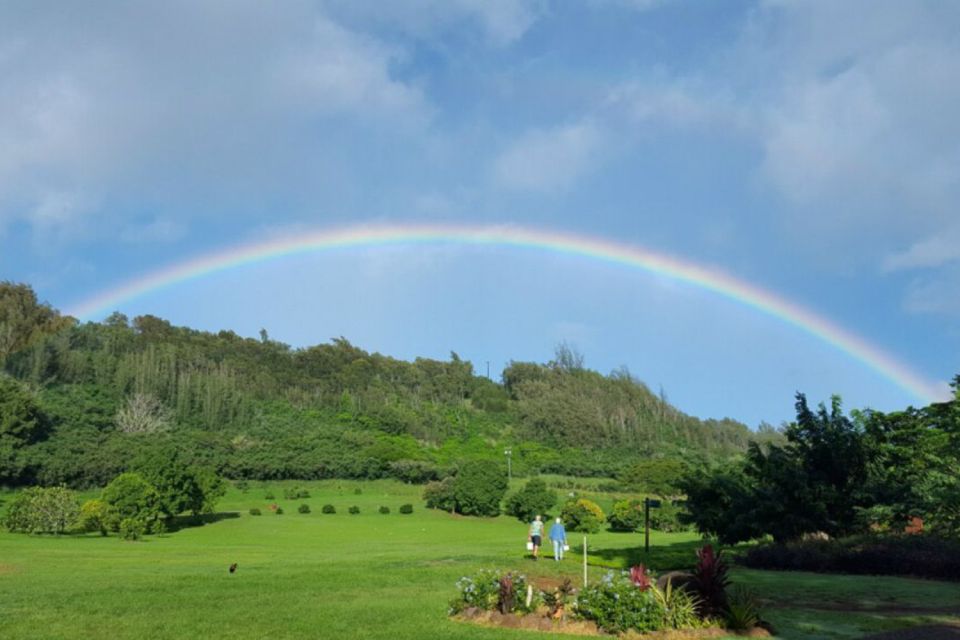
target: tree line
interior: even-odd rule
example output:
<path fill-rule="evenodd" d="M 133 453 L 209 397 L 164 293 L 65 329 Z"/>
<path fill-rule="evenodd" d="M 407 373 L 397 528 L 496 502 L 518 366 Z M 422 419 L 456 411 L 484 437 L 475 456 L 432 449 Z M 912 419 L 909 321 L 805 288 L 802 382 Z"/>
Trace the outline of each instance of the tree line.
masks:
<path fill-rule="evenodd" d="M 360 478 L 395 477 L 412 483 L 446 478 L 457 465 L 473 459 L 503 465 L 503 447 L 510 446 L 515 473 L 555 472 L 576 475 L 616 475 L 641 458 L 652 455 L 680 457 L 695 464 L 728 459 L 745 451 L 751 442 L 781 437 L 773 431 L 757 434 L 733 419 L 701 420 L 685 414 L 623 369 L 606 376 L 584 367 L 580 355 L 563 345 L 548 363 L 510 362 L 499 383 L 474 373 L 472 364 L 452 352 L 447 360 L 418 358 L 410 362 L 366 351 L 341 337 L 327 343 L 298 349 L 271 339 L 265 330 L 256 338 L 244 338 L 231 331 L 207 332 L 177 326 L 150 314 L 131 319 L 117 312 L 101 322 L 80 323 L 39 300 L 28 285 L 2 282 L 0 292 L 0 484 L 102 486 L 127 469 L 130 455 L 173 449 L 189 461 L 234 478 Z"/>

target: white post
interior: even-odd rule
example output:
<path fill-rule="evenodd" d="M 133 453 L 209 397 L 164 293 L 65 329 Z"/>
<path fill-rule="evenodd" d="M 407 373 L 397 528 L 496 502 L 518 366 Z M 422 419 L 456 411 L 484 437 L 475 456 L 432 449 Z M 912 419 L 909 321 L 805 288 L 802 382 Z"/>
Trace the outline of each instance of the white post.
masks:
<path fill-rule="evenodd" d="M 583 579 L 584 587 L 586 587 L 588 578 L 587 571 L 588 573 L 587 564 L 587 538 L 585 535 L 583 538 Z"/>

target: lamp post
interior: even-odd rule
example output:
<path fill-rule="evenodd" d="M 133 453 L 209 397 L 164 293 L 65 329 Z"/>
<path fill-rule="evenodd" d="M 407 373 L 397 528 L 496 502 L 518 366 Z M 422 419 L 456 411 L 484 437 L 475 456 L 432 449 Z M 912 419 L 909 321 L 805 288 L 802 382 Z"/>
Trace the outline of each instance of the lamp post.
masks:
<path fill-rule="evenodd" d="M 508 476 L 508 484 L 512 479 L 511 460 L 512 452 L 511 448 L 504 449 L 504 454 L 507 458 Z"/>

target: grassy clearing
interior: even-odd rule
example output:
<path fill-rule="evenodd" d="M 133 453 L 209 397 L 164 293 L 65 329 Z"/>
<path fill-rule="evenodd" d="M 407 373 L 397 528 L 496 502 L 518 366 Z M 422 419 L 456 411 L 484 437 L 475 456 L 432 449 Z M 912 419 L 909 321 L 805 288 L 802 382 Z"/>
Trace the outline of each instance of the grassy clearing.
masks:
<path fill-rule="evenodd" d="M 388 481 L 363 483 L 332 481 L 297 484 L 310 490 L 310 499 L 283 501 L 283 483 L 268 485 L 276 499 L 264 499 L 267 489 L 253 482 L 246 494 L 233 489 L 219 505 L 222 512 L 236 512 L 218 521 L 135 543 L 91 536 L 55 538 L 0 533 L 0 638 L 182 638 L 189 637 L 274 638 L 332 637 L 345 638 L 516 638 L 551 637 L 518 630 L 480 628 L 447 620 L 447 605 L 459 577 L 483 567 L 522 569 L 534 576 L 580 576 L 579 558 L 571 558 L 559 565 L 548 559 L 535 563 L 525 557 L 526 525 L 511 518 L 472 519 L 422 509 L 419 488 Z M 909 608 L 949 607 L 960 602 L 960 585 L 892 578 L 844 577 L 741 570 L 734 578 L 755 588 L 769 607 L 764 611 L 785 638 L 854 638 L 870 632 L 944 617 Z M 659 571 L 690 566 L 698 540 L 691 534 L 653 534 L 647 564 Z M 641 556 L 642 534 L 604 533 L 589 537 L 593 562 L 624 567 Z M 822 604 L 834 602 L 857 608 L 853 613 L 823 609 Z M 399 515 L 398 507 L 408 501 L 416 507 L 413 515 Z M 277 517 L 267 507 L 272 502 L 283 506 L 285 514 Z M 322 505 L 334 504 L 337 515 L 321 514 Z M 300 503 L 310 504 L 311 514 L 296 513 Z M 264 516 L 248 516 L 250 507 L 260 507 Z M 230 576 L 226 567 L 238 562 L 239 572 Z M 357 516 L 346 513 L 351 504 L 361 508 Z M 389 516 L 377 513 L 380 505 L 391 507 Z M 591 576 L 597 577 L 604 569 L 591 565 Z M 900 611 L 888 616 L 876 608 Z"/>

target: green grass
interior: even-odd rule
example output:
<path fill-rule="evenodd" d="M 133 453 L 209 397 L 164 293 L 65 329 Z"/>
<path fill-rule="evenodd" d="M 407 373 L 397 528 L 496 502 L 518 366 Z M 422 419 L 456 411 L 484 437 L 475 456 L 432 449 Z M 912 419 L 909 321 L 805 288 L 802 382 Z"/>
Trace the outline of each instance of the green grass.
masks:
<path fill-rule="evenodd" d="M 482 567 L 521 569 L 535 576 L 582 575 L 578 556 L 559 565 L 548 559 L 535 563 L 525 557 L 526 525 L 511 518 L 472 519 L 422 509 L 421 488 L 388 481 L 369 482 L 329 481 L 296 483 L 310 490 L 310 499 L 282 500 L 283 483 L 267 484 L 277 498 L 265 500 L 266 487 L 254 482 L 245 494 L 233 489 L 218 507 L 237 516 L 134 543 L 96 536 L 53 537 L 0 533 L 0 638 L 310 638 L 550 638 L 527 631 L 483 628 L 451 621 L 445 613 L 457 579 Z M 890 578 L 844 577 L 737 570 L 734 579 L 754 587 L 768 605 L 764 612 L 786 638 L 853 638 L 870 631 L 927 621 L 935 617 L 913 611 L 891 616 L 876 612 L 846 613 L 809 608 L 827 602 L 842 602 L 859 607 L 947 607 L 960 601 L 960 585 Z M 659 571 L 691 565 L 698 541 L 693 534 L 653 534 L 647 564 Z M 624 567 L 641 556 L 642 534 L 601 533 L 588 539 L 592 562 Z M 285 514 L 278 517 L 268 510 L 271 501 L 283 506 Z M 414 503 L 413 515 L 398 514 L 400 504 Z M 326 502 L 336 506 L 336 516 L 319 513 Z M 297 514 L 298 504 L 310 504 L 311 514 Z M 590 577 L 598 577 L 605 569 L 591 565 Z M 250 507 L 260 507 L 263 516 L 248 516 Z M 378 514 L 380 504 L 391 507 L 390 515 Z M 357 516 L 346 513 L 351 504 L 361 508 Z M 233 576 L 226 569 L 234 561 L 240 566 Z M 571 534 L 571 541 L 579 544 L 582 536 Z"/>

